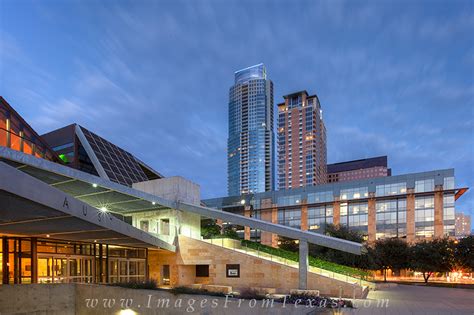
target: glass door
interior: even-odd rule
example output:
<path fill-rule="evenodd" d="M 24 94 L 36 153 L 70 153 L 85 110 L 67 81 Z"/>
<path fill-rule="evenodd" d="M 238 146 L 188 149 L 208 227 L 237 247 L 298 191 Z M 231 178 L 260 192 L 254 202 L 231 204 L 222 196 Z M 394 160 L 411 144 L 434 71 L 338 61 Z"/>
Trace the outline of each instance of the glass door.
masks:
<path fill-rule="evenodd" d="M 38 256 L 38 283 L 52 283 L 53 281 L 53 268 L 52 257 L 46 257 Z"/>
<path fill-rule="evenodd" d="M 53 275 L 54 273 L 53 282 L 56 283 L 67 283 L 68 281 L 68 274 L 69 276 L 67 258 L 53 258 Z"/>

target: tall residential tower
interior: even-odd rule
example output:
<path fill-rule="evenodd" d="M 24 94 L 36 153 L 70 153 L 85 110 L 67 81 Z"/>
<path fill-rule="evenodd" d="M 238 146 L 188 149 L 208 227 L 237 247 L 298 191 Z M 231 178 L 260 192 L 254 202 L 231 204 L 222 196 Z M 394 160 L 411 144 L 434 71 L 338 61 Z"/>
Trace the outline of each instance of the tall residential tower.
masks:
<path fill-rule="evenodd" d="M 228 149 L 228 192 L 230 196 L 274 190 L 274 170 L 273 166 L 274 152 L 273 107 L 273 82 L 267 79 L 265 65 L 259 64 L 235 72 L 235 82 L 229 92 L 229 126 Z"/>
<path fill-rule="evenodd" d="M 327 169 L 326 129 L 323 121 L 321 108 L 319 100 L 316 95 L 309 96 L 306 91 L 301 91 L 284 96 L 285 102 L 278 105 L 278 189 L 288 189 L 306 186 L 312 186 L 326 183 L 327 177 Z"/>

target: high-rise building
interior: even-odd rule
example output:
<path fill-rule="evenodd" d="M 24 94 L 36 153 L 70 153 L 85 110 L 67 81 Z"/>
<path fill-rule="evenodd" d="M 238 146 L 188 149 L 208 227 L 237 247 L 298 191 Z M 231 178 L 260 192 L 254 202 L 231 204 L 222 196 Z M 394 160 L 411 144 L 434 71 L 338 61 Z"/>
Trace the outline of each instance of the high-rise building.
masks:
<path fill-rule="evenodd" d="M 471 233 L 471 216 L 463 213 L 456 213 L 455 218 L 455 236 L 460 237 L 469 236 Z"/>
<path fill-rule="evenodd" d="M 363 179 L 391 176 L 391 169 L 388 167 L 387 156 L 381 156 L 377 157 L 355 160 L 336 163 L 327 165 L 327 170 L 328 182 L 342 182 Z"/>
<path fill-rule="evenodd" d="M 326 167 L 327 159 L 326 136 L 326 129 L 323 121 L 321 105 L 316 95 L 309 96 L 306 91 L 301 91 L 284 96 L 285 102 L 278 105 L 278 189 L 288 189 L 306 186 L 312 186 L 326 183 L 327 177 Z"/>
<path fill-rule="evenodd" d="M 273 82 L 267 78 L 266 71 L 264 64 L 259 64 L 235 72 L 235 81 L 229 92 L 229 125 L 228 148 L 228 195 L 237 195 L 274 190 L 274 169 L 273 165 L 274 153 L 273 108 Z"/>

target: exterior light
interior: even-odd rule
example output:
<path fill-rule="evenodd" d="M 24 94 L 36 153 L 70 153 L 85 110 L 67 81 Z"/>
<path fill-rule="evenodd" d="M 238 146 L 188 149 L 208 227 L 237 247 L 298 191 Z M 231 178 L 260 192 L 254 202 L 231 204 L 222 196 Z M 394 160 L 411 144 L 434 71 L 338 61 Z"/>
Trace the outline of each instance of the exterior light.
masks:
<path fill-rule="evenodd" d="M 156 205 L 156 201 L 155 203 L 153 200 L 152 205 Z"/>
<path fill-rule="evenodd" d="M 242 204 L 240 205 L 245 205 L 246 202 L 245 199 L 242 199 L 240 203 Z"/>
<path fill-rule="evenodd" d="M 105 207 L 101 207 L 100 210 L 103 212 L 105 212 L 109 210 Z"/>
<path fill-rule="evenodd" d="M 93 182 L 92 187 L 97 188 L 98 186 L 95 182 L 94 184 Z"/>
<path fill-rule="evenodd" d="M 121 315 L 133 315 L 137 314 L 136 312 L 130 309 L 125 309 L 121 310 L 116 314 Z"/>
<path fill-rule="evenodd" d="M 94 240 L 94 243 L 97 243 L 97 240 Z"/>
<path fill-rule="evenodd" d="M 48 234 L 45 236 L 48 238 L 51 236 Z"/>

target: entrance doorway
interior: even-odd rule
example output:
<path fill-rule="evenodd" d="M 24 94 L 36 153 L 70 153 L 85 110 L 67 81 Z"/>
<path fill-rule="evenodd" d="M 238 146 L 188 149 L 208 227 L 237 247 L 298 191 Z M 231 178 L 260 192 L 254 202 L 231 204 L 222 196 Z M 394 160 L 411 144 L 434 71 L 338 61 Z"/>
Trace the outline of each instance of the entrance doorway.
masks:
<path fill-rule="evenodd" d="M 75 282 L 80 283 L 92 283 L 94 273 L 93 269 L 94 265 L 92 257 L 73 256 L 55 255 L 50 255 L 38 254 L 38 283 L 71 283 Z"/>

